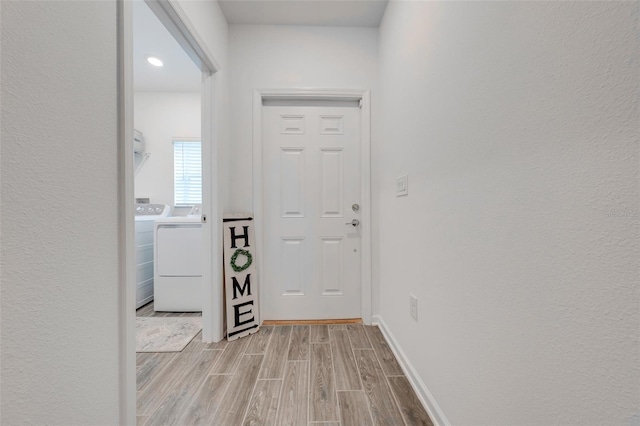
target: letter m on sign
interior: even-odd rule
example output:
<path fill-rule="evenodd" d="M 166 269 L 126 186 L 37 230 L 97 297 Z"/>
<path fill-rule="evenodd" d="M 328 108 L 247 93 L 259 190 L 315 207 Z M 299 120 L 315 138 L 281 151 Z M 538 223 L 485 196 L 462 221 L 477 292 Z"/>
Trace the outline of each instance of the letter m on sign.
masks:
<path fill-rule="evenodd" d="M 238 299 L 238 291 L 240 294 L 240 296 L 247 296 L 251 295 L 251 281 L 250 283 L 251 274 L 247 274 L 247 275 L 241 288 L 240 284 L 236 278 L 237 277 L 232 277 L 233 289 L 233 299 Z M 245 293 L 246 290 L 246 295 Z"/>

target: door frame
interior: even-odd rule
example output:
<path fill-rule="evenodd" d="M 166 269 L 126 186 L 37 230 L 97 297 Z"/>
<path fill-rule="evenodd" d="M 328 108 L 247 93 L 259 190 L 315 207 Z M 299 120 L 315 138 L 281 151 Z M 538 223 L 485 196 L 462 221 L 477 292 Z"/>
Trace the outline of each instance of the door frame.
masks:
<path fill-rule="evenodd" d="M 361 313 L 363 321 L 367 325 L 371 324 L 372 305 L 371 216 L 371 117 L 370 90 L 364 89 L 328 89 L 306 88 L 289 88 L 285 89 L 255 89 L 253 96 L 253 205 L 256 243 L 258 253 L 264 253 L 263 235 L 264 223 L 262 179 L 263 175 L 262 120 L 263 101 L 268 100 L 306 100 L 359 101 L 361 112 L 361 146 L 360 155 L 361 169 L 360 173 L 361 185 L 361 230 L 362 234 L 361 247 Z M 257 265 L 259 277 L 264 277 L 264 267 L 258 258 Z M 260 297 L 260 312 L 264 312 L 265 297 Z"/>
<path fill-rule="evenodd" d="M 118 30 L 118 182 L 119 260 L 118 305 L 119 331 L 118 336 L 120 419 L 121 425 L 136 425 L 136 413 L 135 298 L 136 265 L 134 259 L 135 251 L 133 130 L 134 126 L 133 95 L 133 8 L 130 0 L 117 0 Z M 220 273 L 222 266 L 222 209 L 220 161 L 220 142 L 214 117 L 214 105 L 216 90 L 215 73 L 220 70 L 220 66 L 208 49 L 177 0 L 145 0 L 145 2 L 194 62 L 202 71 L 201 100 L 201 128 L 203 175 L 203 200 L 202 214 L 208 218 L 203 225 L 203 245 L 212 255 L 203 261 L 203 340 L 207 342 L 219 341 L 223 338 L 222 291 L 222 278 Z"/>

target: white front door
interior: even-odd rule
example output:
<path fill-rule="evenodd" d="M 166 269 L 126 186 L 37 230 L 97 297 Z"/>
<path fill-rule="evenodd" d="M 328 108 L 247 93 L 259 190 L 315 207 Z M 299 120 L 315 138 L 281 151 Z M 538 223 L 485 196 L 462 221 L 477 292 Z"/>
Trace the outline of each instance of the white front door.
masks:
<path fill-rule="evenodd" d="M 360 108 L 350 104 L 342 106 L 263 106 L 263 143 L 264 263 L 261 295 L 265 298 L 263 319 L 271 320 L 361 318 L 361 252 L 360 213 Z"/>

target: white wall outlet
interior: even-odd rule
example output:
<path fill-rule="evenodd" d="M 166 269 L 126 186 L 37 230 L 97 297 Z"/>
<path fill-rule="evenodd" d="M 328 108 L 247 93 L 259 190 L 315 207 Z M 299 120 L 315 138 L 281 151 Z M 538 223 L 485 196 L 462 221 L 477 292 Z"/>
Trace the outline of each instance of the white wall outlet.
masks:
<path fill-rule="evenodd" d="M 404 196 L 408 195 L 408 175 L 404 174 L 406 175 L 401 176 L 396 179 L 396 195 L 397 197 Z"/>
<path fill-rule="evenodd" d="M 410 314 L 417 322 L 418 318 L 418 301 L 417 297 L 411 294 L 410 295 Z"/>

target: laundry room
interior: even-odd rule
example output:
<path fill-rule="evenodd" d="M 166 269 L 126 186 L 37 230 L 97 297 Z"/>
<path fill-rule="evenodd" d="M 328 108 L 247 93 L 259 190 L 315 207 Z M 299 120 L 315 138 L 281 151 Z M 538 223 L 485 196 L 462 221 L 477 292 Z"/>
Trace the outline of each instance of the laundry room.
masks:
<path fill-rule="evenodd" d="M 201 109 L 199 92 L 179 92 L 137 91 L 134 96 L 134 128 L 143 134 L 145 150 L 134 155 L 136 167 L 135 180 L 135 198 L 177 207 L 172 215 L 183 215 L 188 213 L 186 205 L 201 204 L 201 152 L 200 143 Z"/>
<path fill-rule="evenodd" d="M 202 200 L 201 99 L 201 72 L 145 2 L 134 2 L 133 6 L 134 140 L 134 191 L 136 202 L 136 310 L 155 300 L 152 309 L 168 311 L 201 311 L 200 301 L 201 269 L 200 258 L 202 235 L 200 212 Z M 183 247 L 193 247 L 194 253 L 186 253 Z M 177 283 L 181 285 L 180 291 L 174 294 Z M 193 287 L 192 291 L 187 291 L 185 285 Z"/>

